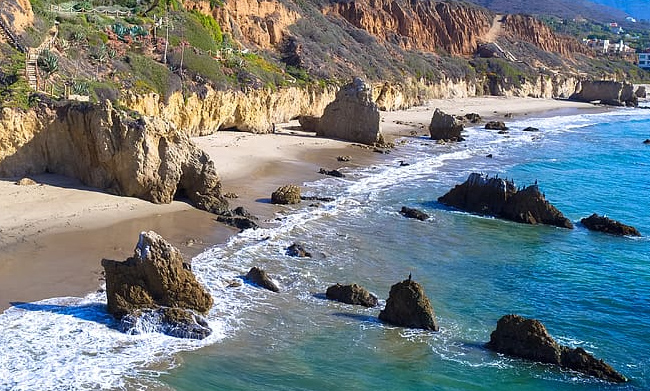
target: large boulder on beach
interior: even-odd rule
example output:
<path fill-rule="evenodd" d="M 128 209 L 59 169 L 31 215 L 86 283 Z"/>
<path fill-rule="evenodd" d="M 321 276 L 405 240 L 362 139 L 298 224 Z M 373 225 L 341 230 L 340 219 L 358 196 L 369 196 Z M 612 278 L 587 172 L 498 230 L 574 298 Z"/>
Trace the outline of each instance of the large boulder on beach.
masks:
<path fill-rule="evenodd" d="M 180 251 L 154 232 L 150 231 L 141 233 L 133 256 L 123 261 L 103 259 L 101 263 L 105 271 L 107 301 L 108 312 L 118 319 L 128 316 L 128 322 L 133 322 L 144 314 L 164 308 L 173 308 L 176 330 L 183 324 L 187 330 L 196 328 L 198 314 L 206 314 L 214 302 L 208 291 L 196 280 L 189 263 L 184 260 Z M 168 318 L 169 314 L 165 315 L 165 311 L 161 314 Z M 186 313 L 182 317 L 179 313 Z M 185 324 L 180 319 L 185 319 Z M 177 334 L 183 334 L 179 330 Z"/>
<path fill-rule="evenodd" d="M 634 93 L 636 97 L 645 99 L 647 97 L 647 93 L 646 86 L 642 85 L 640 86 L 638 86 Z"/>
<path fill-rule="evenodd" d="M 463 121 L 452 115 L 445 113 L 436 107 L 429 126 L 430 138 L 434 140 L 459 141 L 462 141 L 461 133 L 464 129 Z"/>
<path fill-rule="evenodd" d="M 605 216 L 600 216 L 595 213 L 588 217 L 581 219 L 581 223 L 590 230 L 597 231 L 620 236 L 641 236 L 640 232 L 635 227 L 627 225 L 615 220 L 613 220 Z"/>
<path fill-rule="evenodd" d="M 503 121 L 490 121 L 485 124 L 484 128 L 490 130 L 494 130 L 505 131 L 509 129 Z"/>
<path fill-rule="evenodd" d="M 321 118 L 316 122 L 317 127 L 316 131 L 318 136 L 333 138 L 370 145 L 379 144 L 384 144 L 384 139 L 381 130 L 379 109 L 372 99 L 371 87 L 358 77 L 350 83 L 342 87 L 336 95 L 336 99 L 326 107 Z"/>
<path fill-rule="evenodd" d="M 326 297 L 331 300 L 342 302 L 348 304 L 359 305 L 367 307 L 373 307 L 377 305 L 378 301 L 377 297 L 364 288 L 357 284 L 343 285 L 338 283 L 331 286 L 326 290 Z"/>
<path fill-rule="evenodd" d="M 581 348 L 571 348 L 559 345 L 551 336 L 543 324 L 535 319 L 528 319 L 518 315 L 511 314 L 504 316 L 498 320 L 496 329 L 491 333 L 490 340 L 486 345 L 487 348 L 499 353 L 543 363 L 554 364 L 611 382 L 625 382 L 626 378 L 617 372 L 610 366 L 601 360 L 595 358 Z"/>
<path fill-rule="evenodd" d="M 592 102 L 597 101 L 603 104 L 617 106 L 638 106 L 638 97 L 634 92 L 634 87 L 631 83 L 606 80 L 583 80 L 578 85 L 575 92 L 568 99 L 584 102 Z"/>
<path fill-rule="evenodd" d="M 568 219 L 556 208 L 547 201 L 536 184 L 518 190 L 512 181 L 472 172 L 464 183 L 457 185 L 446 194 L 438 198 L 438 201 L 446 205 L 468 212 L 497 217 L 528 224 L 545 224 L 568 228 L 573 228 L 572 222 Z"/>
<path fill-rule="evenodd" d="M 247 281 L 253 284 L 268 290 L 275 292 L 279 292 L 279 288 L 277 284 L 273 280 L 266 272 L 266 271 L 257 267 L 252 267 L 249 271 L 245 277 Z"/>
<path fill-rule="evenodd" d="M 280 187 L 272 193 L 271 200 L 272 204 L 296 204 L 300 203 L 301 199 L 301 191 L 299 186 L 291 184 Z"/>
<path fill-rule="evenodd" d="M 421 285 L 409 278 L 392 286 L 386 304 L 385 309 L 380 312 L 379 319 L 385 322 L 398 326 L 436 331 L 440 330 L 439 329 L 435 316 L 434 310 Z"/>

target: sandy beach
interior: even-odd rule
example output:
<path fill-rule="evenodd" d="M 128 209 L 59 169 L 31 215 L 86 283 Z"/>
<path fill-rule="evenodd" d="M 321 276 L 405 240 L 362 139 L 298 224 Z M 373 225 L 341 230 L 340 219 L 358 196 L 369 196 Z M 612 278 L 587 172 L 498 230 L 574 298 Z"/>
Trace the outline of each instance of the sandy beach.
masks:
<path fill-rule="evenodd" d="M 14 302 L 33 301 L 56 296 L 81 296 L 101 287 L 101 258 L 124 259 L 131 255 L 139 231 L 154 230 L 178 247 L 188 258 L 196 255 L 206 247 L 227 240 L 236 230 L 216 222 L 213 214 L 193 209 L 189 204 L 177 201 L 167 205 L 156 205 L 139 199 L 115 196 L 84 186 L 75 180 L 52 174 L 33 176 L 36 185 L 18 186 L 15 178 L 0 179 L 0 312 Z M 302 132 L 296 121 L 278 125 L 276 133 L 259 135 L 236 132 L 221 132 L 193 140 L 212 157 L 222 180 L 222 191 L 239 196 L 230 200 L 231 207 L 242 206 L 261 219 L 261 224 L 268 224 L 276 212 L 284 208 L 269 203 L 270 193 L 279 186 L 289 183 L 299 184 L 322 177 L 318 172 L 320 167 L 328 169 L 363 166 L 391 158 L 367 148 L 340 141 L 317 138 L 314 134 Z M 435 107 L 454 115 L 477 113 L 485 119 L 515 120 L 524 116 L 562 115 L 607 110 L 590 104 L 566 101 L 528 98 L 480 97 L 474 98 L 435 100 L 423 106 L 400 111 L 382 113 L 382 129 L 389 140 L 401 137 L 428 135 L 428 125 Z M 349 155 L 353 160 L 344 163 L 336 160 L 340 155 Z"/>

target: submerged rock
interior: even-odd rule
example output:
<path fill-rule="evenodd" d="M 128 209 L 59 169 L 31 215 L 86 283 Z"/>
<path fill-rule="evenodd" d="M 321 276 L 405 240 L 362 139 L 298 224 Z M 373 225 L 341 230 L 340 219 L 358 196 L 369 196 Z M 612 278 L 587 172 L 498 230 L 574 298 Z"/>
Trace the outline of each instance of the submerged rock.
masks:
<path fill-rule="evenodd" d="M 436 107 L 429 126 L 430 138 L 434 140 L 462 141 L 461 133 L 464 129 L 463 121 L 452 115 L 445 113 Z"/>
<path fill-rule="evenodd" d="M 414 218 L 423 221 L 429 218 L 429 215 L 417 209 L 411 208 L 404 206 L 401 207 L 400 214 L 402 215 L 409 218 Z"/>
<path fill-rule="evenodd" d="M 330 176 L 342 178 L 346 176 L 338 170 L 336 169 L 332 170 L 328 170 L 323 168 L 320 168 L 319 173 L 322 174 Z"/>
<path fill-rule="evenodd" d="M 600 216 L 595 213 L 588 217 L 581 219 L 581 223 L 590 230 L 597 231 L 622 236 L 641 236 L 640 232 L 634 227 L 622 223 L 604 216 Z"/>
<path fill-rule="evenodd" d="M 472 173 L 464 183 L 457 185 L 446 194 L 438 198 L 438 202 L 469 212 L 493 216 L 527 224 L 545 224 L 568 228 L 573 228 L 573 224 L 563 214 L 547 201 L 536 184 L 518 190 L 513 182 L 495 177 L 491 178 L 478 173 Z"/>
<path fill-rule="evenodd" d="M 550 335 L 542 323 L 538 320 L 525 318 L 518 315 L 505 315 L 498 321 L 496 330 L 491 333 L 490 340 L 486 345 L 487 348 L 497 352 L 538 362 L 558 365 L 562 367 L 570 369 L 611 382 L 625 382 L 627 379 L 601 360 L 595 358 L 581 348 L 572 349 L 568 347 L 559 345 Z"/>
<path fill-rule="evenodd" d="M 650 139 L 647 139 L 643 141 L 643 144 L 650 144 Z"/>
<path fill-rule="evenodd" d="M 318 136 L 335 138 L 352 142 L 356 142 L 368 145 L 383 144 L 384 140 L 381 130 L 379 109 L 372 99 L 371 88 L 361 79 L 357 77 L 352 82 L 342 87 L 336 95 L 335 100 L 326 107 L 316 126 Z"/>
<path fill-rule="evenodd" d="M 367 307 L 373 307 L 377 305 L 378 301 L 377 297 L 372 294 L 364 288 L 358 285 L 359 284 L 343 285 L 338 283 L 327 288 L 326 297 L 331 300 L 342 302 L 347 304 L 360 305 Z"/>
<path fill-rule="evenodd" d="M 386 304 L 385 309 L 380 312 L 379 319 L 385 322 L 404 327 L 425 329 L 426 330 L 438 331 L 439 329 L 433 308 L 421 285 L 412 280 L 409 275 L 409 278 L 392 286 Z"/>
<path fill-rule="evenodd" d="M 301 189 L 296 185 L 290 184 L 282 186 L 272 193 L 271 202 L 274 204 L 295 204 L 300 203 L 301 197 Z"/>
<path fill-rule="evenodd" d="M 252 215 L 241 206 L 232 210 L 217 216 L 217 221 L 221 222 L 228 225 L 235 227 L 241 230 L 251 229 L 255 229 L 259 227 L 255 221 L 259 219 Z"/>
<path fill-rule="evenodd" d="M 294 243 L 286 249 L 287 254 L 288 256 L 297 257 L 312 257 L 312 254 L 306 250 L 302 244 L 296 243 Z"/>
<path fill-rule="evenodd" d="M 265 289 L 275 292 L 279 292 L 279 288 L 277 285 L 265 271 L 257 267 L 252 267 L 245 277 L 246 281 L 247 280 L 251 283 L 259 286 Z"/>
<path fill-rule="evenodd" d="M 195 328 L 196 319 L 195 312 L 205 314 L 211 308 L 213 301 L 209 293 L 196 279 L 191 270 L 190 264 L 184 261 L 180 251 L 167 242 L 154 231 L 141 233 L 133 256 L 122 262 L 105 259 L 101 260 L 105 271 L 108 312 L 118 319 L 128 316 L 132 322 L 143 314 L 158 311 L 163 321 L 174 320 L 173 329 L 185 328 L 191 334 L 190 330 Z M 170 326 L 163 326 L 163 330 L 168 330 Z"/>
<path fill-rule="evenodd" d="M 489 121 L 489 122 L 485 124 L 485 129 L 491 130 L 495 130 L 506 131 L 509 129 L 505 124 L 503 121 Z"/>
<path fill-rule="evenodd" d="M 539 130 L 538 128 L 534 127 L 527 127 L 522 130 L 522 131 L 527 132 L 538 132 Z"/>

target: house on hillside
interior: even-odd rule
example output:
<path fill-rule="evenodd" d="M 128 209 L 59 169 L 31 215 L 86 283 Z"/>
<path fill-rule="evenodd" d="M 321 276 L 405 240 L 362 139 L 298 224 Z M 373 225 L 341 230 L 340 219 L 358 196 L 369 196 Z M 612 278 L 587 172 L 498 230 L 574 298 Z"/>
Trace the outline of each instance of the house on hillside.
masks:
<path fill-rule="evenodd" d="M 638 53 L 638 66 L 643 69 L 648 70 L 650 70 L 650 53 L 646 52 L 642 53 Z"/>
<path fill-rule="evenodd" d="M 608 51 L 610 46 L 610 41 L 607 39 L 603 40 L 599 39 L 583 39 L 583 43 L 585 44 L 591 49 L 597 52 L 597 53 L 601 53 L 605 54 L 609 52 Z"/>

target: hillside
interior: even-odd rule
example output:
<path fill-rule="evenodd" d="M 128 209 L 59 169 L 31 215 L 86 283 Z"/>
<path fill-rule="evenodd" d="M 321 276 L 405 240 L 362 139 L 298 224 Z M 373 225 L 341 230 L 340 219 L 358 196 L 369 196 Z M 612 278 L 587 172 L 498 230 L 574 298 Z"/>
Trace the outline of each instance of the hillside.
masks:
<path fill-rule="evenodd" d="M 601 22 L 609 22 L 613 20 L 624 20 L 627 15 L 625 9 L 613 3 L 625 3 L 629 0 L 549 0 L 533 2 L 526 0 L 467 0 L 473 3 L 480 5 L 496 12 L 507 13 L 520 13 L 536 15 L 547 15 L 570 19 L 580 17 Z M 638 0 L 639 4 L 646 1 Z"/>
<path fill-rule="evenodd" d="M 162 104 L 175 95 L 181 102 L 192 94 L 203 98 L 210 90 L 239 92 L 266 91 L 271 94 L 278 89 L 294 87 L 324 92 L 329 84 L 338 85 L 356 75 L 375 83 L 392 83 L 405 97 L 402 102 L 416 102 L 422 98 L 461 95 L 505 94 L 540 96 L 554 93 L 544 86 L 555 75 L 590 75 L 645 78 L 645 74 L 629 63 L 597 57 L 575 38 L 559 35 L 535 18 L 516 15 L 499 16 L 487 9 L 461 1 L 349 0 L 330 1 L 318 0 L 231 0 L 222 3 L 216 0 L 176 0 L 141 2 L 131 0 L 61 1 L 32 0 L 33 9 L 10 12 L 4 6 L 0 16 L 8 24 L 19 15 L 35 15 L 31 27 L 16 32 L 25 45 L 39 50 L 37 89 L 55 96 L 88 95 L 92 101 L 110 100 L 128 108 L 145 105 L 133 103 L 134 96 L 156 95 Z M 22 75 L 26 56 L 0 43 L 3 60 L 0 66 L 0 95 L 4 97 L 4 105 L 27 106 L 26 84 Z M 17 8 L 31 8 L 25 0 L 6 0 Z"/>
<path fill-rule="evenodd" d="M 650 21 L 650 8 L 647 0 L 591 0 L 592 2 L 620 10 L 639 20 L 643 20 Z"/>

